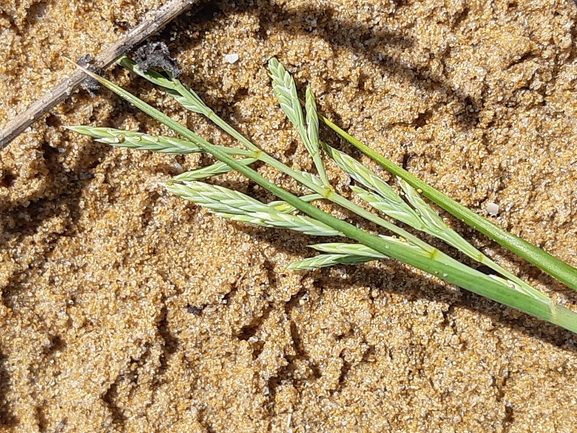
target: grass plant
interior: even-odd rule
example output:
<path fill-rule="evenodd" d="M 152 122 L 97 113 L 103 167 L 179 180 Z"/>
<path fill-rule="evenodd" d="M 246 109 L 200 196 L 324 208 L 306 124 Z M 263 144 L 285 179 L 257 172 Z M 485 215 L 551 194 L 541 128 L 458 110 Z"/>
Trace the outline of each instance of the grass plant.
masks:
<path fill-rule="evenodd" d="M 359 264 L 380 259 L 396 259 L 478 294 L 577 333 L 577 313 L 561 305 L 491 260 L 448 226 L 420 195 L 425 196 L 466 222 L 577 290 L 577 270 L 496 226 L 457 203 L 373 151 L 317 112 L 313 89 L 307 88 L 303 113 L 294 80 L 282 65 L 274 58 L 268 62 L 273 88 L 282 109 L 297 130 L 314 163 L 315 173 L 295 170 L 262 150 L 233 128 L 205 104 L 198 95 L 169 74 L 142 70 L 129 58 L 123 57 L 117 63 L 160 87 L 186 108 L 204 116 L 241 143 L 244 150 L 214 145 L 161 112 L 113 83 L 86 70 L 104 86 L 170 128 L 182 138 L 156 136 L 110 128 L 83 126 L 69 127 L 74 131 L 94 137 L 97 141 L 117 146 L 175 154 L 202 152 L 212 155 L 219 162 L 180 174 L 164 184 L 168 190 L 225 218 L 246 223 L 298 231 L 314 236 L 343 238 L 343 242 L 318 243 L 310 246 L 321 254 L 289 264 L 289 269 L 306 270 L 341 264 Z M 323 122 L 399 178 L 402 196 L 369 169 L 350 156 L 320 141 L 319 120 Z M 202 181 L 235 169 L 276 196 L 278 201 L 264 203 L 237 191 Z M 397 221 L 440 239 L 480 263 L 492 269 L 494 273 L 487 275 L 454 259 L 391 221 Z M 335 191 L 328 180 L 324 163 L 326 157 L 330 158 L 355 181 L 352 191 L 374 211 L 358 205 Z M 250 166 L 257 161 L 267 164 L 295 180 L 308 190 L 308 194 L 296 196 L 262 176 Z M 330 201 L 381 227 L 384 234 L 365 231 L 320 209 L 315 203 L 324 200 Z"/>

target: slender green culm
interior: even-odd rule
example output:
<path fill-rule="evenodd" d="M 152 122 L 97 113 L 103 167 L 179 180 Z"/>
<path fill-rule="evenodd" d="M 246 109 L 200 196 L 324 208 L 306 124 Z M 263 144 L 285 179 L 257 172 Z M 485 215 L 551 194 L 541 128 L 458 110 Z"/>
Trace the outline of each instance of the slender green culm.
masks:
<path fill-rule="evenodd" d="M 296 128 L 315 165 L 317 174 L 295 170 L 264 152 L 207 107 L 198 95 L 174 78 L 153 71 L 143 72 L 129 58 L 121 58 L 120 64 L 162 88 L 185 107 L 204 116 L 240 142 L 244 149 L 232 149 L 211 143 L 110 81 L 86 71 L 104 86 L 171 129 L 182 138 L 144 135 L 136 132 L 86 126 L 69 128 L 111 145 L 175 154 L 202 152 L 212 155 L 218 162 L 176 176 L 164 183 L 168 190 L 207 209 L 214 214 L 239 222 L 298 231 L 317 237 L 332 237 L 345 241 L 318 243 L 310 247 L 322 253 L 291 264 L 289 269 L 306 270 L 342 264 L 359 264 L 374 260 L 389 259 L 401 261 L 475 293 L 577 333 L 577 313 L 561 305 L 494 263 L 448 227 L 420 195 L 430 198 L 432 188 L 425 189 L 421 183 L 392 171 L 401 178 L 402 196 L 370 170 L 349 156 L 320 142 L 318 124 L 319 118 L 350 141 L 355 139 L 318 114 L 312 90 L 307 89 L 304 116 L 293 78 L 276 59 L 271 59 L 269 65 L 274 91 L 284 112 Z M 323 161 L 323 150 L 357 183 L 351 190 L 377 211 L 421 231 L 434 235 L 478 261 L 493 268 L 495 275 L 487 275 L 461 263 L 390 221 L 353 203 L 336 192 L 329 183 Z M 264 203 L 237 191 L 199 180 L 223 174 L 234 169 L 277 197 L 278 201 Z M 329 200 L 380 226 L 387 234 L 369 233 L 318 208 L 314 203 L 321 200 Z M 256 161 L 267 164 L 299 182 L 308 191 L 300 196 L 294 195 L 265 178 L 250 166 Z M 381 161 L 364 149 L 374 160 Z M 355 146 L 363 145 L 356 139 Z"/>
<path fill-rule="evenodd" d="M 488 220 L 482 217 L 424 182 L 375 151 L 345 131 L 329 119 L 319 114 L 319 119 L 332 129 L 339 135 L 391 173 L 401 178 L 427 198 L 457 218 L 461 220 L 517 255 L 521 257 L 557 279 L 572 289 L 577 291 L 577 269 L 515 235 L 505 230 Z"/>

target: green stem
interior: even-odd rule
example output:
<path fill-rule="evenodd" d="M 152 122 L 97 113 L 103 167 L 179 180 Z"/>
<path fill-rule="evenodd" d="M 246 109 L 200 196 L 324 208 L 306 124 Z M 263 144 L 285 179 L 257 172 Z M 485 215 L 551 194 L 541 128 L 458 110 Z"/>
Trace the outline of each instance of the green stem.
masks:
<path fill-rule="evenodd" d="M 451 259 L 445 262 L 440 262 L 436 260 L 437 249 L 431 254 L 415 252 L 415 248 L 398 242 L 389 242 L 385 239 L 366 232 L 315 207 L 271 182 L 249 167 L 242 164 L 222 150 L 203 139 L 199 141 L 197 135 L 159 111 L 118 86 L 86 70 L 85 72 L 97 79 L 103 85 L 144 112 L 167 126 L 182 136 L 196 143 L 205 151 L 245 176 L 302 212 L 324 223 L 348 237 L 385 255 L 403 262 L 478 294 L 552 323 L 577 333 L 577 313 L 549 301 L 542 301 L 512 289 L 492 278 Z"/>
<path fill-rule="evenodd" d="M 373 150 L 340 128 L 324 116 L 319 115 L 320 119 L 338 134 L 394 175 L 399 176 L 425 196 L 445 210 L 516 254 L 559 280 L 572 289 L 577 291 L 577 269 L 517 236 L 503 229 L 475 213 L 419 179 Z"/>

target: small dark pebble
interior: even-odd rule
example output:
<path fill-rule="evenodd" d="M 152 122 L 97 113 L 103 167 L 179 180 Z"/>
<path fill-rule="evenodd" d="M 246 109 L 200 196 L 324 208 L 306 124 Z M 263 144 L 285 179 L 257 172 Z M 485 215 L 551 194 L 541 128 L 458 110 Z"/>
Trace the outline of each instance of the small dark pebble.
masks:
<path fill-rule="evenodd" d="M 186 310 L 187 308 L 187 312 L 193 314 L 197 316 L 200 316 L 202 312 L 202 309 L 196 306 L 187 305 Z"/>

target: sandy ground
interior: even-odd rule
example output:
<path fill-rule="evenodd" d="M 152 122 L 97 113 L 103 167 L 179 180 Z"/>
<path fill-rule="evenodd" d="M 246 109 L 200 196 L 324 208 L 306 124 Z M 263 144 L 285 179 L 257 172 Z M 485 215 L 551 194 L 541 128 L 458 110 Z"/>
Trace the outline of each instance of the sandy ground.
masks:
<path fill-rule="evenodd" d="M 163 129 L 108 92 L 79 91 L 2 151 L 0 170 L 0 430 L 10 432 L 359 432 L 416 431 L 439 432 L 571 432 L 577 424 L 576 335 L 429 278 L 394 261 L 300 273 L 286 271 L 287 263 L 310 255 L 309 237 L 226 222 L 166 192 L 158 182 L 207 160 L 197 156 L 177 157 L 109 148 L 63 129 L 63 125 L 94 124 L 158 132 Z M 485 216 L 487 203 L 499 203 L 502 212 L 493 221 L 577 266 L 576 187 L 577 183 L 576 6 L 572 1 L 470 1 L 230 0 L 207 3 L 172 24 L 161 34 L 183 69 L 182 81 L 197 91 L 211 107 L 272 154 L 303 168 L 311 166 L 295 134 L 275 104 L 265 66 L 268 57 L 276 56 L 294 73 L 300 87 L 310 82 L 317 92 L 320 109 L 353 134 L 458 201 Z M 2 125 L 74 68 L 62 59 L 96 52 L 139 21 L 158 1 L 7 0 L 0 7 L 0 117 Z M 217 143 L 230 144 L 231 140 L 195 115 L 186 112 L 150 86 L 117 68 L 107 75 Z M 455 221 L 456 229 L 493 257 L 542 290 L 576 301 L 563 286 Z M 230 175 L 226 182 L 261 199 L 271 198 L 239 176 Z M 224 57 L 237 52 L 240 61 L 229 65 Z M 330 131 L 322 130 L 324 138 L 338 145 Z"/>

